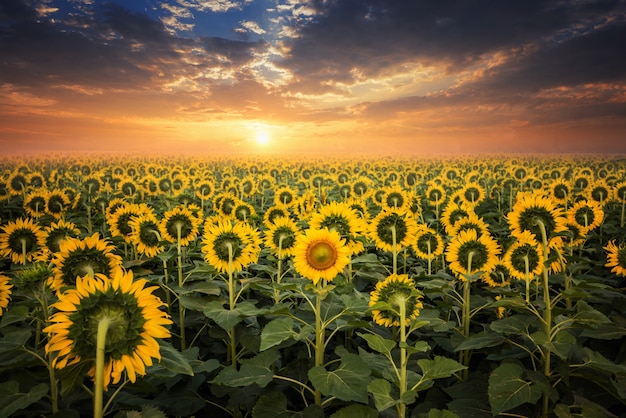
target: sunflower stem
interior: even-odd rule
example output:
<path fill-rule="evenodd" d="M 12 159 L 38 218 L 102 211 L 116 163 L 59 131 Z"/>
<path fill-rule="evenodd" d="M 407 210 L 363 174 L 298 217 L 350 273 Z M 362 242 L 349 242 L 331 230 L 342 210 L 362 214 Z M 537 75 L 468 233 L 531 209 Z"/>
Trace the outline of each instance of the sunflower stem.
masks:
<path fill-rule="evenodd" d="M 20 239 L 22 251 L 23 263 L 25 266 L 26 262 L 27 252 L 26 243 L 27 245 L 26 240 L 27 239 L 21 238 Z"/>
<path fill-rule="evenodd" d="M 182 251 L 181 246 L 182 224 L 181 222 L 176 222 L 177 240 L 177 248 L 178 280 L 178 284 L 179 288 L 183 288 L 184 282 L 182 267 Z M 179 313 L 179 319 L 181 351 L 185 351 L 186 347 L 185 318 L 185 309 L 181 302 L 179 297 L 178 303 Z"/>
<path fill-rule="evenodd" d="M 549 345 L 552 339 L 552 303 L 550 298 L 550 294 L 548 272 L 544 264 L 542 271 L 543 285 L 543 296 L 545 308 L 544 307 L 543 318 L 544 332 L 547 339 L 546 344 L 541 346 L 541 350 L 543 354 L 544 368 L 544 376 L 549 379 L 551 375 L 551 352 Z M 548 260 L 548 243 L 545 225 L 540 219 L 537 222 L 541 232 L 544 255 L 544 259 Z M 546 391 L 543 396 L 542 414 L 543 418 L 548 416 L 549 402 L 549 396 Z"/>
<path fill-rule="evenodd" d="M 469 280 L 472 270 L 472 259 L 475 252 L 471 251 L 468 254 L 467 276 L 465 278 L 463 285 L 462 312 L 462 329 L 464 338 L 468 338 L 470 333 L 470 322 L 471 316 L 470 312 L 471 302 L 471 281 Z M 467 380 L 469 367 L 469 350 L 461 350 L 460 355 L 460 363 L 467 368 L 461 371 L 461 380 Z"/>
<path fill-rule="evenodd" d="M 397 246 L 397 235 L 395 225 L 392 225 L 390 228 L 392 236 L 392 244 L 393 266 L 393 274 L 397 274 L 397 253 L 398 255 Z"/>
<path fill-rule="evenodd" d="M 622 196 L 621 199 L 622 201 L 621 210 L 620 227 L 624 227 L 626 219 L 626 196 Z"/>
<path fill-rule="evenodd" d="M 107 317 L 104 317 L 99 321 L 97 330 L 96 351 L 95 378 L 94 403 L 94 418 L 102 418 L 104 414 L 103 403 L 104 381 L 104 374 L 105 352 L 106 338 L 108 329 L 111 323 L 111 319 Z"/>
<path fill-rule="evenodd" d="M 530 287 L 529 266 L 529 259 L 527 255 L 526 255 L 522 258 L 524 258 L 525 266 L 525 274 L 526 294 L 526 304 L 530 303 Z"/>
<path fill-rule="evenodd" d="M 318 284 L 318 292 L 316 296 L 315 307 L 315 337 L 316 335 L 315 344 L 315 360 L 314 367 L 323 366 L 324 361 L 325 333 L 324 325 L 321 316 L 321 292 L 323 285 L 321 281 Z M 321 405 L 321 392 L 316 389 L 314 396 L 315 405 Z"/>
<path fill-rule="evenodd" d="M 403 395 L 407 390 L 407 364 L 408 362 L 406 346 L 406 341 L 407 337 L 406 332 L 406 302 L 403 297 L 399 304 L 400 315 L 400 373 L 399 392 L 400 398 L 401 400 Z M 397 406 L 397 410 L 399 418 L 404 418 L 406 414 L 406 404 L 401 401 Z"/>
<path fill-rule="evenodd" d="M 236 302 L 235 293 L 235 287 L 233 269 L 233 250 L 232 243 L 228 242 L 226 245 L 228 249 L 228 280 L 229 302 L 229 308 L 231 311 L 235 309 Z M 230 338 L 230 351 L 231 363 L 233 367 L 237 368 L 237 361 L 236 340 L 235 327 L 228 331 L 228 334 Z"/>

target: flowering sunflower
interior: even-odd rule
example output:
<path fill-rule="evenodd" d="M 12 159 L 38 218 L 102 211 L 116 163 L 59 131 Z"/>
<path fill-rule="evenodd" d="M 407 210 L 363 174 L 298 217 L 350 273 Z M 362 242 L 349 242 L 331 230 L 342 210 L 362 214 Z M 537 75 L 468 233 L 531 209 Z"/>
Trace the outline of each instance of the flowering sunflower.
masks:
<path fill-rule="evenodd" d="M 615 200 L 616 200 L 621 203 L 626 203 L 626 181 L 620 181 L 613 185 L 613 190 L 612 194 Z"/>
<path fill-rule="evenodd" d="M 0 233 L 0 255 L 11 259 L 14 264 L 25 264 L 34 258 L 44 245 L 44 232 L 40 226 L 30 218 L 21 218 L 11 221 L 1 227 L 2 233 Z"/>
<path fill-rule="evenodd" d="M 309 229 L 296 237 L 296 242 L 293 252 L 293 261 L 294 267 L 298 273 L 312 281 L 315 286 L 321 280 L 331 281 L 350 263 L 350 250 L 345 244 L 345 242 L 337 231 L 331 231 L 326 228 L 322 229 Z"/>
<path fill-rule="evenodd" d="M 537 237 L 538 241 L 542 239 L 542 235 L 539 222 L 543 223 L 548 241 L 549 241 L 558 233 L 566 230 L 565 226 L 566 218 L 561 208 L 557 207 L 552 198 L 544 196 L 538 193 L 519 193 L 516 201 L 511 210 L 506 216 L 513 236 L 520 236 L 524 230 L 528 230 Z"/>
<path fill-rule="evenodd" d="M 464 205 L 451 201 L 445 208 L 441 216 L 441 222 L 445 230 L 448 235 L 452 235 L 455 225 L 459 220 L 469 216 L 470 214 L 474 212 L 473 208 L 463 204 Z"/>
<path fill-rule="evenodd" d="M 49 226 L 44 228 L 44 246 L 41 255 L 37 258 L 41 261 L 48 261 L 52 254 L 60 251 L 60 243 L 67 238 L 76 238 L 80 235 L 80 231 L 74 223 L 63 220 L 59 220 L 58 222 L 53 223 Z"/>
<path fill-rule="evenodd" d="M 610 240 L 604 248 L 607 252 L 607 263 L 604 265 L 607 267 L 612 267 L 611 272 L 621 276 L 626 277 L 626 245 L 623 243 L 616 245 L 614 240 Z"/>
<path fill-rule="evenodd" d="M 268 229 L 265 233 L 264 243 L 266 247 L 270 248 L 274 255 L 280 258 L 289 257 L 292 255 L 296 240 L 296 236 L 299 234 L 300 230 L 295 222 L 291 219 L 287 217 L 279 217 L 272 224 L 268 225 Z"/>
<path fill-rule="evenodd" d="M 316 229 L 328 228 L 330 230 L 336 230 L 345 241 L 352 254 L 357 254 L 363 251 L 364 247 L 362 242 L 357 238 L 362 235 L 366 227 L 361 218 L 359 218 L 355 211 L 349 207 L 347 203 L 333 201 L 326 205 L 320 207 L 318 211 L 312 215 L 309 221 L 309 228 Z"/>
<path fill-rule="evenodd" d="M 159 222 L 153 213 L 145 213 L 133 218 L 129 221 L 129 225 L 133 231 L 130 234 L 130 241 L 137 246 L 137 252 L 151 258 L 162 252 L 164 248 L 161 244 L 159 229 Z"/>
<path fill-rule="evenodd" d="M 417 223 L 414 218 L 395 211 L 392 210 L 388 211 L 382 211 L 371 221 L 369 233 L 371 237 L 375 242 L 376 247 L 385 251 L 393 251 L 394 234 L 395 229 L 395 236 L 396 250 L 398 251 L 411 245 L 415 238 L 418 228 Z"/>
<path fill-rule="evenodd" d="M 216 269 L 221 272 L 228 272 L 229 266 L 229 262 L 232 262 L 232 271 L 237 272 L 258 260 L 261 240 L 258 231 L 246 222 L 232 222 L 228 220 L 223 220 L 216 223 L 212 222 L 205 223 L 204 230 L 204 237 L 202 241 L 203 246 L 202 250 L 205 254 L 205 261 Z"/>
<path fill-rule="evenodd" d="M 12 293 L 11 289 L 13 286 L 9 277 L 0 274 L 0 317 L 3 313 L 3 309 L 6 309 L 11 298 L 11 293 Z"/>
<path fill-rule="evenodd" d="M 504 255 L 503 262 L 508 269 L 512 277 L 522 280 L 530 280 L 542 273 L 544 266 L 544 257 L 542 245 L 540 245 L 535 236 L 530 231 L 526 230 L 516 237 L 516 241 L 512 244 Z"/>
<path fill-rule="evenodd" d="M 433 259 L 443 253 L 444 247 L 443 240 L 439 234 L 434 229 L 426 227 L 419 227 L 414 240 L 412 243 L 412 247 L 417 257 L 423 259 Z"/>
<path fill-rule="evenodd" d="M 283 206 L 292 207 L 298 203 L 298 193 L 290 187 L 286 186 L 281 186 L 275 191 L 274 198 L 274 204 L 282 204 Z"/>
<path fill-rule="evenodd" d="M 481 271 L 485 274 L 491 273 L 497 261 L 497 257 L 500 253 L 500 248 L 497 242 L 488 234 L 483 234 L 479 236 L 474 228 L 461 232 L 450 240 L 446 252 L 446 259 L 450 264 L 450 269 L 455 273 L 461 276 L 461 280 L 465 280 L 465 275 L 469 275 Z"/>
<path fill-rule="evenodd" d="M 498 257 L 494 267 L 492 271 L 487 274 L 482 275 L 481 278 L 482 281 L 492 288 L 497 287 L 503 287 L 509 285 L 510 283 L 511 276 L 509 268 L 507 267 L 502 258 Z"/>
<path fill-rule="evenodd" d="M 26 175 L 18 171 L 16 171 L 11 174 L 7 180 L 7 187 L 11 195 L 16 196 L 23 195 L 28 185 L 28 180 Z"/>
<path fill-rule="evenodd" d="M 462 218 L 455 222 L 453 226 L 448 230 L 448 234 L 452 236 L 457 235 L 461 231 L 472 229 L 476 230 L 477 234 L 479 235 L 488 233 L 489 227 L 487 223 L 480 217 L 471 211 L 467 216 Z"/>
<path fill-rule="evenodd" d="M 50 324 L 43 331 L 49 334 L 49 340 L 45 348 L 47 354 L 56 353 L 52 365 L 58 369 L 84 361 L 94 362 L 96 355 L 96 341 L 99 324 L 103 319 L 110 322 L 106 333 L 104 387 L 119 382 L 124 371 L 131 382 L 135 382 L 137 375 L 146 375 L 145 367 L 153 364 L 153 359 L 161 360 L 157 338 L 168 338 L 171 334 L 165 326 L 172 324 L 166 313 L 158 309 L 165 304 L 152 293 L 158 286 L 146 287 L 146 279 L 133 280 L 133 274 L 119 269 L 110 276 L 97 273 L 94 277 L 86 276 L 76 278 L 76 288 L 67 291 L 59 296 L 59 300 L 51 306 L 58 311 L 49 318 Z M 88 375 L 95 379 L 95 365 L 89 370 Z"/>
<path fill-rule="evenodd" d="M 114 253 L 115 247 L 107 241 L 100 238 L 98 233 L 94 233 L 91 237 L 87 237 L 83 239 L 73 238 L 67 238 L 61 241 L 58 252 L 54 253 L 53 264 L 52 270 L 54 274 L 48 281 L 50 288 L 60 294 L 63 287 L 71 287 L 75 285 L 76 278 L 87 274 L 91 275 L 102 274 L 109 276 L 121 269 L 122 262 L 122 258 Z"/>
<path fill-rule="evenodd" d="M 52 190 L 47 192 L 46 201 L 47 203 L 45 208 L 47 213 L 57 219 L 61 218 L 66 210 L 71 208 L 72 204 L 71 200 L 65 192 L 58 190 Z"/>
<path fill-rule="evenodd" d="M 399 212 L 406 212 L 412 204 L 412 197 L 410 193 L 403 189 L 399 186 L 393 186 L 385 189 L 385 193 L 382 199 L 382 206 L 383 210 L 395 210 Z"/>
<path fill-rule="evenodd" d="M 23 206 L 25 210 L 27 216 L 36 219 L 42 216 L 45 212 L 46 207 L 47 203 L 47 195 L 45 191 L 41 190 L 35 190 L 28 193 L 24 199 Z"/>
<path fill-rule="evenodd" d="M 151 213 L 153 210 L 144 203 L 139 204 L 129 203 L 125 203 L 116 210 L 113 215 L 107 217 L 107 222 L 109 226 L 112 237 L 119 236 L 128 244 L 131 242 L 131 237 L 132 229 L 129 223 L 134 218 L 147 213 Z"/>
<path fill-rule="evenodd" d="M 460 190 L 458 195 L 461 201 L 462 202 L 471 207 L 474 207 L 478 205 L 485 199 L 486 195 L 485 189 L 479 184 L 475 182 L 471 182 L 467 184 Z"/>
<path fill-rule="evenodd" d="M 548 190 L 553 199 L 557 202 L 566 205 L 571 196 L 571 191 L 572 187 L 570 181 L 562 178 L 558 178 L 552 182 L 548 186 Z"/>
<path fill-rule="evenodd" d="M 250 221 L 251 216 L 255 215 L 255 210 L 253 206 L 245 201 L 239 200 L 235 207 L 233 209 L 233 214 L 235 218 L 239 221 L 246 222 Z"/>
<path fill-rule="evenodd" d="M 163 217 L 159 225 L 159 229 L 162 239 L 171 242 L 178 242 L 179 231 L 180 229 L 180 246 L 188 246 L 191 242 L 195 240 L 198 234 L 199 226 L 202 221 L 187 208 L 179 205 L 164 213 Z"/>
<path fill-rule="evenodd" d="M 566 214 L 569 222 L 577 224 L 586 232 L 594 229 L 601 225 L 604 218 L 604 212 L 601 206 L 601 204 L 594 200 L 578 200 L 573 206 L 569 208 Z"/>
<path fill-rule="evenodd" d="M 431 205 L 435 206 L 442 205 L 447 197 L 446 192 L 443 186 L 434 182 L 430 182 L 425 194 L 426 199 Z"/>
<path fill-rule="evenodd" d="M 412 320 L 418 317 L 423 305 L 421 301 L 423 297 L 421 293 L 415 286 L 414 281 L 405 274 L 398 275 L 393 273 L 383 281 L 378 282 L 374 291 L 370 292 L 370 297 L 369 306 L 373 308 L 372 313 L 373 319 L 376 324 L 387 327 L 399 326 L 401 319 L 400 307 L 404 304 L 405 318 L 405 322 L 404 326 L 408 326 Z"/>
<path fill-rule="evenodd" d="M 264 224 L 268 227 L 275 222 L 277 218 L 284 217 L 290 217 L 290 212 L 288 207 L 281 205 L 274 205 L 267 209 L 263 216 Z"/>
<path fill-rule="evenodd" d="M 613 188 L 609 186 L 605 180 L 598 179 L 592 182 L 586 190 L 586 195 L 588 200 L 597 202 L 602 205 L 609 201 L 613 198 Z"/>

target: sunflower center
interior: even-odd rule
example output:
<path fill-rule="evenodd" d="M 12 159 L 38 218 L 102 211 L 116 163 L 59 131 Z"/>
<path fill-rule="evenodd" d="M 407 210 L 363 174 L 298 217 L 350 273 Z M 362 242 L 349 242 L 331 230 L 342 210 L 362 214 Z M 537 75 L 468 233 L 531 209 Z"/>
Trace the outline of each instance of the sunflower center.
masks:
<path fill-rule="evenodd" d="M 338 257 L 338 255 L 335 247 L 328 243 L 323 241 L 321 242 L 316 242 L 309 246 L 307 250 L 306 256 L 308 264 L 315 269 L 320 270 L 326 270 L 334 264 Z"/>
<path fill-rule="evenodd" d="M 232 259 L 235 260 L 241 255 L 242 251 L 242 247 L 244 244 L 240 237 L 234 233 L 230 232 L 225 232 L 216 238 L 214 242 L 214 249 L 217 256 L 220 260 L 228 262 L 229 260 L 229 247 L 231 248 L 232 254 Z"/>

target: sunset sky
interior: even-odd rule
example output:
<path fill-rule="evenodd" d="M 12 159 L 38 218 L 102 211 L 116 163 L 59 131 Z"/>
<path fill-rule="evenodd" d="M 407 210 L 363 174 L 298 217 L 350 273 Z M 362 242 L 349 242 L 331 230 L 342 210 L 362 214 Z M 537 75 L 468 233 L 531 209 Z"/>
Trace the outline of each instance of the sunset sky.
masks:
<path fill-rule="evenodd" d="M 63 152 L 314 152 L 387 154 L 538 152 L 561 153 L 626 153 L 626 1 L 579 0 L 331 0 L 1 0 L 0 5 L 0 154 Z"/>

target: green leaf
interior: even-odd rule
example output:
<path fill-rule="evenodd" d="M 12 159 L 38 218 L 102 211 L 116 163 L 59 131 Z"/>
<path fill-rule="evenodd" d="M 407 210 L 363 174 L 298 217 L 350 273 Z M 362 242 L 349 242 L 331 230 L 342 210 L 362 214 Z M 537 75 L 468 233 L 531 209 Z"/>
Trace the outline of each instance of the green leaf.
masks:
<path fill-rule="evenodd" d="M 428 418 L 459 418 L 459 416 L 453 412 L 447 410 L 431 409 L 430 409 L 428 413 Z"/>
<path fill-rule="evenodd" d="M 262 388 L 266 386 L 273 380 L 274 374 L 273 365 L 279 357 L 278 351 L 273 350 L 267 350 L 252 358 L 248 359 L 240 360 L 241 366 L 239 370 L 232 366 L 224 368 L 215 378 L 212 382 L 213 383 L 231 387 L 240 387 L 255 384 Z"/>
<path fill-rule="evenodd" d="M 533 318 L 527 316 L 519 315 L 514 315 L 491 322 L 489 326 L 491 330 L 497 333 L 508 335 L 513 334 L 517 334 L 524 330 L 533 322 Z"/>
<path fill-rule="evenodd" d="M 330 416 L 329 418 L 352 418 L 356 417 L 363 418 L 377 418 L 378 416 L 377 411 L 370 407 L 363 405 L 354 404 L 343 408 L 338 411 Z"/>
<path fill-rule="evenodd" d="M 368 392 L 372 394 L 374 399 L 375 405 L 379 413 L 393 406 L 399 402 L 391 396 L 391 386 L 390 382 L 384 379 L 375 379 L 371 381 L 367 387 Z"/>
<path fill-rule="evenodd" d="M 252 303 L 245 301 L 238 303 L 235 308 L 231 310 L 224 307 L 222 302 L 217 301 L 213 301 L 206 304 L 203 310 L 204 314 L 209 318 L 213 320 L 222 328 L 226 331 L 230 331 L 240 322 L 247 317 L 255 316 L 263 312 L 263 311 L 255 307 Z"/>
<path fill-rule="evenodd" d="M 297 336 L 297 333 L 293 329 L 293 319 L 289 317 L 277 318 L 266 324 L 261 333 L 260 352 L 277 345 L 290 338 Z"/>
<path fill-rule="evenodd" d="M 28 310 L 27 306 L 21 305 L 17 305 L 19 306 L 12 307 L 5 312 L 4 313 L 0 321 L 0 328 L 4 327 L 11 324 L 23 322 L 30 320 L 29 310 Z"/>
<path fill-rule="evenodd" d="M 38 401 L 47 394 L 49 389 L 48 385 L 42 383 L 34 386 L 27 392 L 19 392 L 19 383 L 15 381 L 10 381 L 0 384 L 0 417 L 8 417 L 13 416 L 14 413 L 25 409 L 32 404 Z"/>
<path fill-rule="evenodd" d="M 513 363 L 504 363 L 493 370 L 489 378 L 489 387 L 488 391 L 492 414 L 497 415 L 504 411 L 509 410 L 525 403 L 535 403 L 541 397 L 542 393 L 541 389 L 530 381 L 523 379 L 524 370 L 520 365 Z"/>
<path fill-rule="evenodd" d="M 554 353 L 564 360 L 567 360 L 569 354 L 571 350 L 575 347 L 577 342 L 576 337 L 569 333 L 570 332 L 562 331 L 557 334 L 555 338 L 551 343 L 547 343 L 546 346 L 549 347 L 550 351 Z"/>
<path fill-rule="evenodd" d="M 28 340 L 32 334 L 32 332 L 27 330 L 14 330 L 9 333 L 6 333 L 0 341 L 0 353 L 4 353 L 9 350 L 17 349 L 23 346 Z"/>
<path fill-rule="evenodd" d="M 308 375 L 314 387 L 326 396 L 334 396 L 339 399 L 346 401 L 355 401 L 363 403 L 367 403 L 367 385 L 371 371 L 367 364 L 357 355 L 349 353 L 344 353 L 341 357 L 341 361 L 340 365 L 336 370 L 328 371 L 322 366 L 318 366 L 309 370 Z"/>
<path fill-rule="evenodd" d="M 371 349 L 380 353 L 389 354 L 396 344 L 393 340 L 386 339 L 376 334 L 369 334 L 357 333 L 361 338 L 365 339 Z"/>
<path fill-rule="evenodd" d="M 255 405 L 252 411 L 252 418 L 324 418 L 324 413 L 322 407 L 315 405 L 311 405 L 300 412 L 292 411 L 287 408 L 287 397 L 281 392 L 272 391 L 261 396 Z"/>
<path fill-rule="evenodd" d="M 168 342 L 160 341 L 159 343 L 160 347 L 161 359 L 160 364 L 168 370 L 175 373 L 193 376 L 193 369 L 187 358 L 176 349 Z"/>
<path fill-rule="evenodd" d="M 425 379 L 436 379 L 449 377 L 458 372 L 467 368 L 467 367 L 452 359 L 441 356 L 435 356 L 434 359 L 421 359 L 416 361 L 422 371 L 422 374 Z"/>
<path fill-rule="evenodd" d="M 590 306 L 584 301 L 579 300 L 576 305 L 577 312 L 573 318 L 574 322 L 578 324 L 585 325 L 593 327 L 598 325 L 611 323 L 611 320 L 603 314 Z"/>
<path fill-rule="evenodd" d="M 488 332 L 483 332 L 478 334 L 470 336 L 463 341 L 456 347 L 455 351 L 456 351 L 485 348 L 489 347 L 493 347 L 499 345 L 506 340 L 502 335 Z"/>
<path fill-rule="evenodd" d="M 585 347 L 583 349 L 585 353 L 585 367 L 589 367 L 596 370 L 611 374 L 614 374 L 618 376 L 626 376 L 626 366 L 621 364 L 617 364 L 609 360 L 598 352 L 594 351 L 589 348 Z"/>

